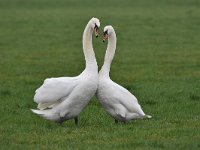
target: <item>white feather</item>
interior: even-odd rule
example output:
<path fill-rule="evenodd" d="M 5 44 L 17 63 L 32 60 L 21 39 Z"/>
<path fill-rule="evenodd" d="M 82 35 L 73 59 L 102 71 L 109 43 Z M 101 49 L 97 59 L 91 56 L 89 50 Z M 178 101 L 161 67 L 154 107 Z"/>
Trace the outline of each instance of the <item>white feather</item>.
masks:
<path fill-rule="evenodd" d="M 108 44 L 105 56 L 104 63 L 99 73 L 99 76 L 98 89 L 96 94 L 98 99 L 106 111 L 114 118 L 120 121 L 127 121 L 132 119 L 141 118 L 151 118 L 151 116 L 145 114 L 141 108 L 136 97 L 123 87 L 112 81 L 109 76 L 110 67 L 114 56 L 115 55 L 116 43 L 116 35 L 114 30 L 112 26 L 106 26 L 103 31 L 107 31 L 108 35 Z"/>
<path fill-rule="evenodd" d="M 74 77 L 68 77 L 52 78 L 46 79 L 41 87 L 37 89 L 34 97 L 34 101 L 38 104 L 38 109 L 42 110 L 31 110 L 35 113 L 39 115 L 48 120 L 57 121 L 61 121 L 61 118 L 66 120 L 77 117 L 82 110 L 83 110 L 97 90 L 98 78 L 98 68 L 92 44 L 92 35 L 95 25 L 95 24 L 100 26 L 100 21 L 96 18 L 92 18 L 88 23 L 84 31 L 83 36 L 83 50 L 86 62 L 86 67 L 84 71 L 78 76 Z"/>

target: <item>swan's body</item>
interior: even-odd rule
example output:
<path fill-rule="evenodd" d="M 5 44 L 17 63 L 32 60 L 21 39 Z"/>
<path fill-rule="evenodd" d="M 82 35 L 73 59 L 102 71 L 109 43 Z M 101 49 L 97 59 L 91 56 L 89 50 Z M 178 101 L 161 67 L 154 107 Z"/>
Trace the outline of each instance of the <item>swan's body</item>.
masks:
<path fill-rule="evenodd" d="M 41 87 L 37 89 L 34 97 L 34 101 L 38 104 L 38 110 L 31 110 L 35 113 L 41 116 L 46 119 L 58 122 L 62 122 L 66 120 L 74 118 L 77 125 L 77 118 L 80 112 L 83 110 L 97 90 L 98 78 L 98 68 L 95 56 L 92 45 L 92 34 L 94 29 L 100 26 L 99 20 L 93 17 L 88 23 L 84 31 L 83 36 L 83 49 L 85 57 L 86 63 L 86 67 L 84 71 L 78 76 L 74 77 L 68 77 L 52 78 L 46 79 Z"/>
<path fill-rule="evenodd" d="M 111 80 L 109 76 L 109 73 L 112 60 L 115 54 L 116 44 L 116 35 L 114 30 L 112 26 L 106 26 L 104 29 L 104 36 L 109 39 L 108 40 L 108 44 L 104 61 L 104 63 L 99 73 L 99 79 L 97 92 L 96 94 L 98 99 L 108 114 L 109 114 L 117 121 L 121 121 L 125 122 L 133 119 L 140 118 L 151 118 L 151 116 L 145 115 L 145 114 L 141 108 L 136 97 L 127 90 L 121 86 Z"/>

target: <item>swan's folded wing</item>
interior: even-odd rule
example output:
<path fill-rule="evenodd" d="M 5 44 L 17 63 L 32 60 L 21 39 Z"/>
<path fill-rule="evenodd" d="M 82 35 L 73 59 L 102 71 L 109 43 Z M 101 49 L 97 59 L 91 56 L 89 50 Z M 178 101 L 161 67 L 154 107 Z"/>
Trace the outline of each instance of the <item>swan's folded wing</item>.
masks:
<path fill-rule="evenodd" d="M 46 79 L 41 87 L 37 89 L 35 93 L 34 100 L 37 103 L 45 103 L 56 102 L 63 98 L 64 97 L 68 96 L 74 88 L 78 83 L 78 77 L 62 77 L 58 78 L 52 78 Z"/>
<path fill-rule="evenodd" d="M 126 89 L 120 85 L 114 82 L 113 83 L 113 88 L 116 94 L 115 97 L 119 103 L 125 107 L 130 111 L 140 110 L 141 108 L 136 97 Z"/>

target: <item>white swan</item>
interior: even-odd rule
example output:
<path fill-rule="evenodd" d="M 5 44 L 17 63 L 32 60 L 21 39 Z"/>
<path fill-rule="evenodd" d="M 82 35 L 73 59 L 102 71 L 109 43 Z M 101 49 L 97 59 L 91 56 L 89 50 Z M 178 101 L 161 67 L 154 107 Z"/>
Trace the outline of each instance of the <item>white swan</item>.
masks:
<path fill-rule="evenodd" d="M 62 123 L 63 121 L 68 120 L 74 118 L 76 126 L 78 123 L 78 116 L 79 114 L 89 102 L 91 98 L 95 93 L 97 89 L 98 81 L 98 68 L 92 44 L 92 34 L 94 30 L 97 38 L 98 36 L 98 32 L 100 25 L 100 21 L 96 18 L 92 18 L 87 24 L 83 34 L 83 50 L 86 62 L 86 67 L 84 71 L 78 76 L 74 77 L 66 77 L 52 78 L 46 79 L 41 87 L 37 89 L 34 97 L 34 101 L 38 104 L 38 110 L 31 109 L 33 112 L 39 115 L 48 120 L 54 121 Z"/>
<path fill-rule="evenodd" d="M 112 26 L 106 26 L 104 29 L 104 37 L 103 41 L 107 40 L 108 38 L 108 44 L 105 56 L 104 63 L 99 73 L 99 79 L 97 92 L 96 94 L 98 99 L 108 114 L 112 116 L 115 120 L 116 124 L 119 121 L 125 122 L 136 118 L 151 118 L 151 116 L 145 115 L 135 96 L 133 95 L 127 90 L 121 86 L 111 80 L 109 76 L 110 67 L 112 62 L 112 60 L 115 54 L 116 44 L 116 35 L 114 30 Z"/>

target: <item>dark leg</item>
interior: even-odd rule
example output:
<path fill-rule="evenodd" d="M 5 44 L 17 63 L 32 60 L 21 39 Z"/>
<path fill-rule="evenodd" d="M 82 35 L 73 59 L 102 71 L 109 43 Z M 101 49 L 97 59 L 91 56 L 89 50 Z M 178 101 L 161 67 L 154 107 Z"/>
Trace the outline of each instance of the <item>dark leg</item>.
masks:
<path fill-rule="evenodd" d="M 62 117 L 59 118 L 61 119 L 57 122 L 61 125 L 62 125 L 64 121 L 64 118 Z"/>
<path fill-rule="evenodd" d="M 123 123 L 126 124 L 126 120 L 123 120 Z"/>
<path fill-rule="evenodd" d="M 78 126 L 78 117 L 76 117 L 74 119 L 75 121 L 75 125 Z"/>
<path fill-rule="evenodd" d="M 117 124 L 118 122 L 119 121 L 115 119 L 115 123 Z"/>

